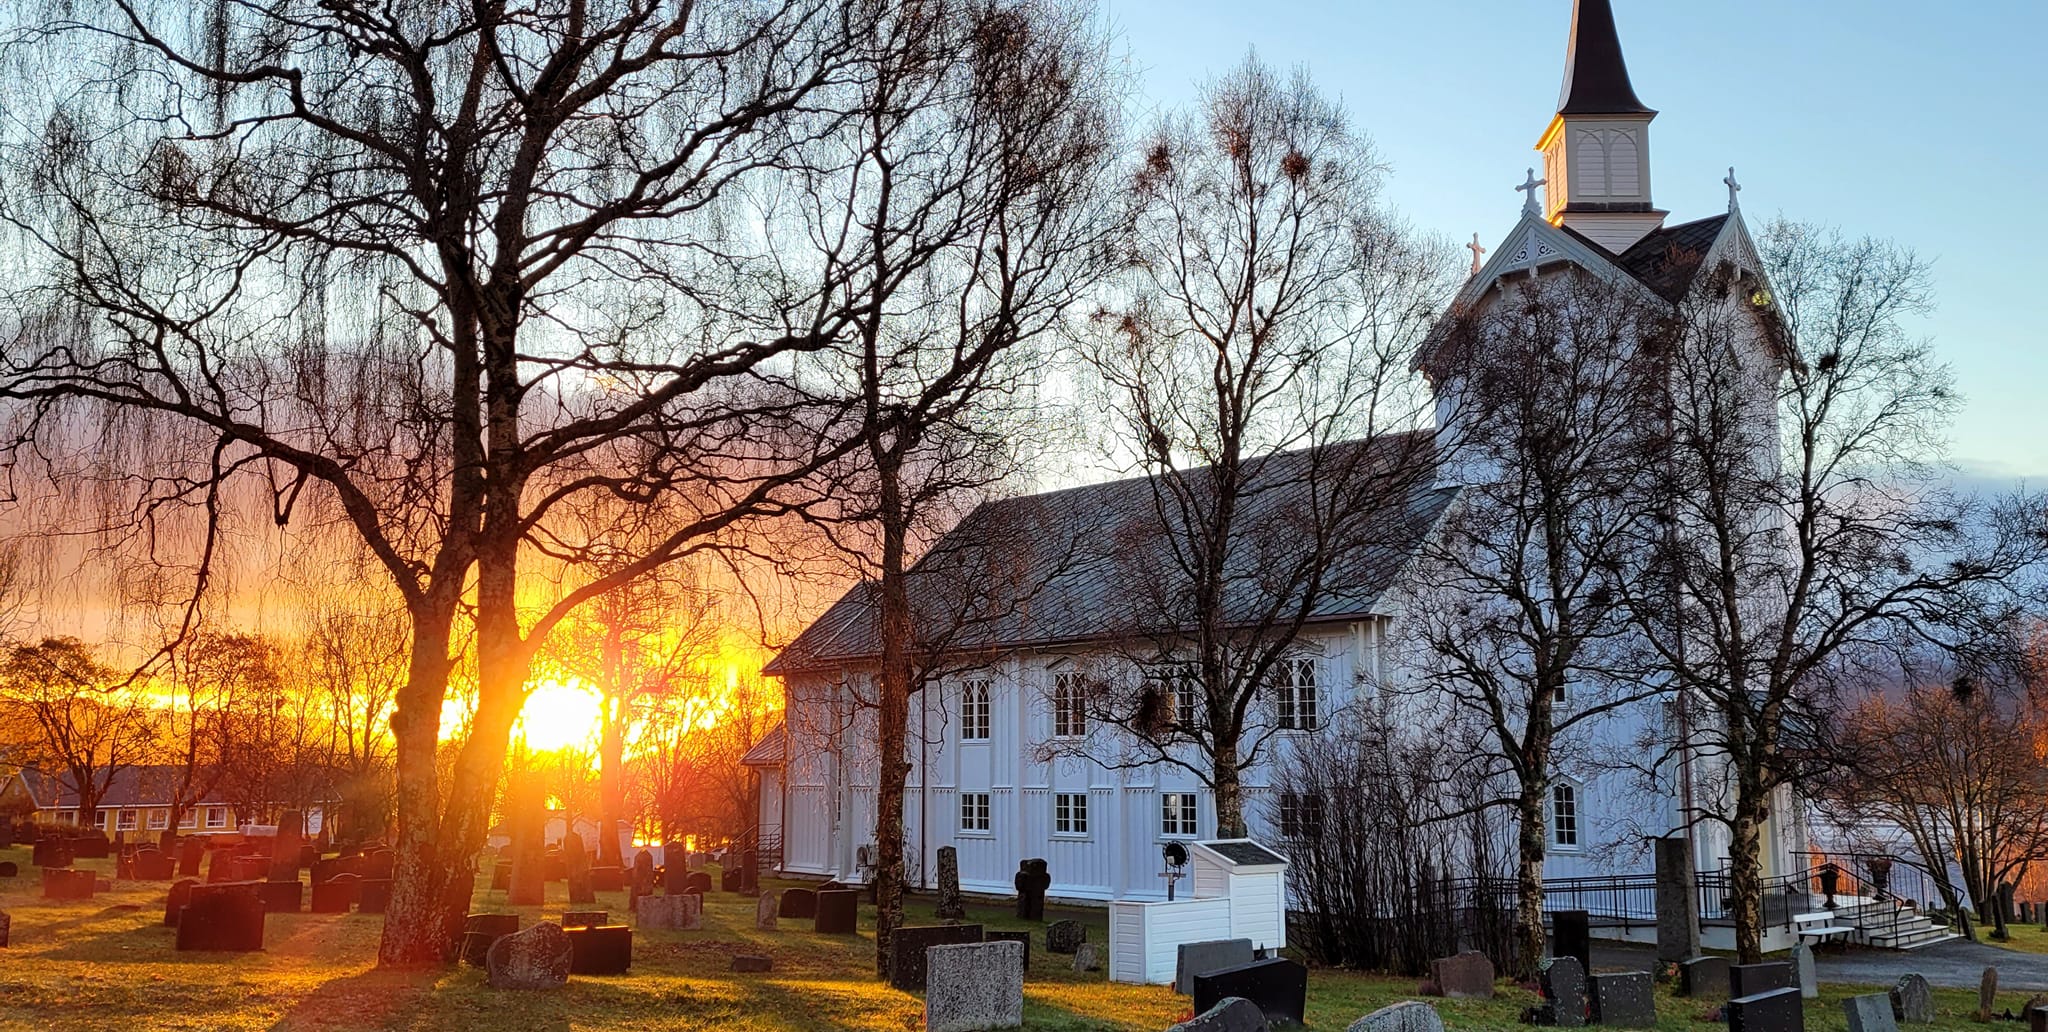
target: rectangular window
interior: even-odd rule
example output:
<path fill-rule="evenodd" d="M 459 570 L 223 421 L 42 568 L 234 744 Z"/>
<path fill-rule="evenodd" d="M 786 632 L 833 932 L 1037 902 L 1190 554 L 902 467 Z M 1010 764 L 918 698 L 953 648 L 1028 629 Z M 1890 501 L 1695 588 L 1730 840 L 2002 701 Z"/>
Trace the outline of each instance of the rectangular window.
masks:
<path fill-rule="evenodd" d="M 1553 846 L 1563 849 L 1577 848 L 1579 842 L 1579 827 L 1575 786 L 1564 783 L 1553 785 L 1551 796 L 1551 837 Z"/>
<path fill-rule="evenodd" d="M 1084 835 L 1088 833 L 1088 796 L 1084 793 L 1057 793 L 1054 797 L 1054 830 L 1057 835 Z"/>
<path fill-rule="evenodd" d="M 117 830 L 124 831 L 137 830 L 139 816 L 138 811 L 131 809 L 121 809 L 118 816 Z"/>
<path fill-rule="evenodd" d="M 968 680 L 963 683 L 961 699 L 961 736 L 963 741 L 988 741 L 991 736 L 991 723 L 990 682 L 986 680 Z"/>
<path fill-rule="evenodd" d="M 199 812 L 197 808 L 188 808 L 181 816 L 179 823 L 179 829 L 189 829 L 197 827 Z"/>
<path fill-rule="evenodd" d="M 960 830 L 964 832 L 988 832 L 991 827 L 990 794 L 986 793 L 963 793 L 960 797 Z"/>
<path fill-rule="evenodd" d="M 1280 836 L 1290 839 L 1318 839 L 1322 836 L 1323 818 L 1323 799 L 1319 793 L 1297 793 L 1287 792 L 1281 794 L 1279 811 Z"/>
<path fill-rule="evenodd" d="M 58 816 L 59 822 L 68 825 L 76 825 L 78 818 L 77 810 L 66 810 L 60 812 Z"/>
<path fill-rule="evenodd" d="M 1086 735 L 1087 720 L 1084 707 L 1083 688 L 1079 673 L 1068 673 L 1056 674 L 1054 690 L 1054 736 L 1062 738 L 1080 738 Z"/>
<path fill-rule="evenodd" d="M 1315 659 L 1284 659 L 1279 665 L 1275 677 L 1275 685 L 1278 725 L 1283 730 L 1315 731 L 1319 726 L 1320 715 Z"/>
<path fill-rule="evenodd" d="M 205 827 L 209 829 L 219 829 L 227 827 L 227 808 L 218 806 L 206 808 Z"/>
<path fill-rule="evenodd" d="M 1161 834 L 1168 836 L 1193 836 L 1197 834 L 1197 796 L 1193 793 L 1162 793 L 1162 799 Z"/>
<path fill-rule="evenodd" d="M 150 810 L 147 820 L 147 826 L 149 830 L 166 830 L 169 826 L 169 810 L 159 808 Z"/>
<path fill-rule="evenodd" d="M 113 811 L 105 809 L 99 809 L 94 813 L 93 826 L 103 831 L 109 830 L 111 821 L 113 817 Z"/>

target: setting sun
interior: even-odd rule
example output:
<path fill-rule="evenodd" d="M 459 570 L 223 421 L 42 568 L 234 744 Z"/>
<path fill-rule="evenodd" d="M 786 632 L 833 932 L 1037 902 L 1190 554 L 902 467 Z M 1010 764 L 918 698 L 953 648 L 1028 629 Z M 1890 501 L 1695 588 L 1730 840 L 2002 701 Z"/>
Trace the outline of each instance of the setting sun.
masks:
<path fill-rule="evenodd" d="M 540 684 L 529 694 L 514 731 L 515 737 L 523 739 L 529 748 L 542 752 L 568 749 L 595 749 L 600 738 L 602 717 L 600 700 L 596 692 L 587 688 L 579 681 L 572 679 L 567 682 L 550 681 Z"/>

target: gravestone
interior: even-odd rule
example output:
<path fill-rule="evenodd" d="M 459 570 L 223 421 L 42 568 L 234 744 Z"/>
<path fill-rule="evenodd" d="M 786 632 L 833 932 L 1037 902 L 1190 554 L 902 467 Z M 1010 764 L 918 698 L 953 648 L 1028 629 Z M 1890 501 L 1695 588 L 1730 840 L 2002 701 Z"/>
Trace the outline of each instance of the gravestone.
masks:
<path fill-rule="evenodd" d="M 1930 1024 L 1935 1020 L 1931 988 L 1925 978 L 1915 972 L 1900 977 L 1889 991 L 1894 1017 L 1902 1024 Z"/>
<path fill-rule="evenodd" d="M 271 868 L 271 861 L 269 857 L 259 854 L 253 853 L 235 857 L 232 866 L 232 881 L 254 881 L 268 878 Z"/>
<path fill-rule="evenodd" d="M 982 941 L 1014 941 L 1022 944 L 1022 964 L 1028 978 L 1033 934 L 1027 931 L 984 931 Z"/>
<path fill-rule="evenodd" d="M 1608 1027 L 1631 1028 L 1650 1028 L 1656 1023 L 1653 977 L 1649 972 L 1595 973 L 1588 978 L 1591 988 L 1591 1019 L 1593 1023 Z"/>
<path fill-rule="evenodd" d="M 313 913 L 332 914 L 346 914 L 357 902 L 361 878 L 355 874 L 340 873 L 323 882 L 316 882 L 311 889 L 310 909 Z"/>
<path fill-rule="evenodd" d="M 0 910 L 0 948 L 7 948 L 11 941 L 11 915 L 4 910 Z"/>
<path fill-rule="evenodd" d="M 1773 990 L 1798 987 L 1792 964 L 1785 962 L 1769 962 L 1748 965 L 1730 964 L 1729 990 L 1731 998 L 1756 995 Z"/>
<path fill-rule="evenodd" d="M 560 922 L 564 929 L 601 926 L 609 923 L 608 910 L 579 910 L 577 911 L 565 911 Z"/>
<path fill-rule="evenodd" d="M 1484 954 L 1468 950 L 1450 957 L 1433 960 L 1430 965 L 1431 979 L 1440 995 L 1450 998 L 1490 999 L 1493 995 L 1496 975 L 1492 961 Z"/>
<path fill-rule="evenodd" d="M 1679 962 L 1680 995 L 1690 998 L 1713 999 L 1727 999 L 1731 985 L 1730 962 L 1727 958 L 1719 956 L 1699 956 Z"/>
<path fill-rule="evenodd" d="M 892 986 L 906 991 L 923 992 L 926 986 L 926 951 L 933 946 L 980 942 L 984 939 L 982 926 L 977 924 L 899 927 L 893 932 L 888 980 Z"/>
<path fill-rule="evenodd" d="M 132 876 L 138 880 L 155 881 L 169 880 L 174 877 L 176 868 L 175 860 L 172 856 L 157 848 L 143 847 L 135 853 Z"/>
<path fill-rule="evenodd" d="M 499 937 L 517 932 L 519 928 L 520 915 L 491 913 L 487 914 L 470 914 L 465 918 L 462 958 L 465 963 L 477 967 L 485 966 L 489 948 Z"/>
<path fill-rule="evenodd" d="M 1053 922 L 1046 927 L 1045 934 L 1047 952 L 1065 955 L 1072 955 L 1080 944 L 1087 940 L 1087 926 L 1078 920 L 1064 919 Z"/>
<path fill-rule="evenodd" d="M 1084 942 L 1079 945 L 1073 954 L 1072 969 L 1077 972 L 1093 972 L 1103 969 L 1106 950 L 1101 944 Z"/>
<path fill-rule="evenodd" d="M 937 851 L 938 893 L 935 917 L 944 921 L 964 920 L 966 915 L 959 884 L 958 854 L 955 846 L 942 846 Z"/>
<path fill-rule="evenodd" d="M 270 879 L 280 881 L 297 881 L 303 835 L 303 814 L 296 810 L 288 810 L 281 813 L 272 845 Z"/>
<path fill-rule="evenodd" d="M 180 951 L 252 952 L 263 950 L 265 909 L 253 883 L 223 883 L 211 885 L 194 885 L 190 899 L 180 911 L 174 948 Z"/>
<path fill-rule="evenodd" d="M 642 896 L 635 900 L 634 920 L 641 928 L 657 930 L 696 930 L 702 927 L 702 898 L 693 894 L 678 895 Z"/>
<path fill-rule="evenodd" d="M 62 901 L 87 900 L 93 898 L 97 889 L 97 878 L 92 871 L 83 869 L 46 867 L 41 869 L 41 894 L 44 899 Z"/>
<path fill-rule="evenodd" d="M 590 885 L 593 892 L 621 892 L 627 889 L 627 877 L 623 868 L 613 865 L 592 865 L 588 870 Z"/>
<path fill-rule="evenodd" d="M 388 878 L 371 878 L 365 877 L 357 882 L 357 912 L 363 914 L 384 913 L 388 907 L 392 889 L 392 881 Z M 461 898 L 468 899 L 466 894 Z"/>
<path fill-rule="evenodd" d="M 1819 990 L 1816 963 L 1811 946 L 1804 942 L 1795 943 L 1791 953 L 1791 965 L 1794 970 L 1795 982 L 1804 999 L 1818 999 Z"/>
<path fill-rule="evenodd" d="M 1372 1012 L 1352 1023 L 1346 1032 L 1444 1032 L 1444 1023 L 1433 1007 L 1423 1001 L 1404 1001 Z"/>
<path fill-rule="evenodd" d="M 1982 1023 L 1989 1022 L 1992 1018 L 1997 993 L 1998 973 L 1996 967 L 1986 966 L 1981 976 L 1978 997 L 1978 1007 L 1974 1017 L 1976 1021 Z"/>
<path fill-rule="evenodd" d="M 855 889 L 823 890 L 816 894 L 816 915 L 814 919 L 814 931 L 818 933 L 849 935 L 857 932 L 859 894 Z"/>
<path fill-rule="evenodd" d="M 543 922 L 530 928 L 498 937 L 486 951 L 487 985 L 501 989 L 553 989 L 566 985 L 573 959 L 572 948 L 568 935 L 553 922 Z"/>
<path fill-rule="evenodd" d="M 12 861 L 0 861 L 0 878 L 13 878 L 19 876 L 19 868 L 16 862 Z"/>
<path fill-rule="evenodd" d="M 817 911 L 817 893 L 813 890 L 801 888 L 791 888 L 783 891 L 780 898 L 779 917 L 794 919 L 813 919 Z"/>
<path fill-rule="evenodd" d="M 1884 994 L 1867 994 L 1850 997 L 1842 1001 L 1848 1032 L 1899 1032 L 1888 996 Z"/>
<path fill-rule="evenodd" d="M 772 958 L 764 955 L 752 954 L 737 954 L 732 957 L 730 967 L 733 972 L 742 973 L 767 973 L 773 970 Z"/>
<path fill-rule="evenodd" d="M 736 894 L 742 892 L 742 873 L 737 866 L 729 864 L 721 867 L 719 879 L 720 892 Z"/>
<path fill-rule="evenodd" d="M 1701 934 L 1697 902 L 1695 864 L 1689 835 L 1680 834 L 1655 840 L 1655 904 L 1657 919 L 1657 958 L 1660 963 L 1677 963 L 1699 955 Z"/>
<path fill-rule="evenodd" d="M 1269 1032 L 1270 1026 L 1256 1004 L 1241 998 L 1228 998 L 1221 1001 L 1214 1007 L 1170 1028 L 1167 1032 Z"/>
<path fill-rule="evenodd" d="M 580 834 L 572 830 L 565 834 L 562 849 L 566 870 L 568 898 L 571 904 L 587 904 L 596 902 L 595 890 L 590 877 L 590 861 Z"/>
<path fill-rule="evenodd" d="M 2028 1026 L 2028 1032 L 2048 1032 L 2048 1003 L 2035 1004 L 2031 1002 L 2024 1010 L 2023 1017 Z M 1897 1029 L 1895 1024 L 1892 1029 Z"/>
<path fill-rule="evenodd" d="M 777 920 L 780 908 L 780 900 L 775 896 L 768 894 L 763 894 L 757 898 L 757 908 L 756 925 L 758 930 L 773 930 L 777 928 Z"/>
<path fill-rule="evenodd" d="M 752 895 L 759 893 L 759 866 L 757 850 L 747 848 L 742 855 L 741 878 L 741 894 Z"/>
<path fill-rule="evenodd" d="M 1585 1025 L 1588 1007 L 1585 970 L 1575 957 L 1557 956 L 1548 959 L 1538 967 L 1538 988 L 1544 1002 L 1537 1010 L 1536 1023 L 1561 1027 L 1579 1027 Z"/>
<path fill-rule="evenodd" d="M 662 886 L 664 891 L 671 894 L 679 894 L 687 891 L 688 877 L 690 873 L 684 851 L 679 845 L 665 845 L 662 872 Z"/>
<path fill-rule="evenodd" d="M 162 924 L 166 927 L 174 927 L 178 924 L 180 912 L 189 903 L 193 889 L 201 883 L 196 879 L 186 878 L 173 883 L 167 895 Z"/>
<path fill-rule="evenodd" d="M 978 1032 L 991 1029 L 1020 1028 L 1023 1024 L 1023 979 L 1021 961 L 1022 946 L 1010 941 L 933 946 L 926 957 L 927 983 L 925 1006 L 926 1032 Z"/>
<path fill-rule="evenodd" d="M 712 891 L 712 879 L 708 873 L 700 870 L 687 872 L 683 891 L 703 894 Z"/>
<path fill-rule="evenodd" d="M 65 841 L 54 837 L 45 837 L 35 840 L 31 850 L 31 865 L 41 867 L 69 867 L 75 857 Z"/>
<path fill-rule="evenodd" d="M 498 859 L 493 862 L 491 884 L 491 891 L 508 891 L 510 887 L 513 864 L 510 859 Z"/>
<path fill-rule="evenodd" d="M 257 893 L 266 911 L 272 913 L 297 913 L 301 910 L 304 897 L 304 884 L 294 879 L 289 881 L 275 880 L 266 880 L 257 885 Z"/>
<path fill-rule="evenodd" d="M 634 855 L 629 883 L 637 893 L 644 895 L 652 893 L 655 885 L 654 864 L 653 858 L 649 850 L 641 849 Z"/>
<path fill-rule="evenodd" d="M 1591 972 L 1591 955 L 1590 915 L 1584 910 L 1571 910 L 1554 912 L 1551 945 L 1551 952 L 1554 957 L 1570 957 L 1576 959 L 1582 972 Z"/>
<path fill-rule="evenodd" d="M 1021 861 L 1019 871 L 1013 878 L 1013 884 L 1018 894 L 1016 915 L 1020 920 L 1043 921 L 1044 900 L 1051 883 L 1046 860 L 1033 858 Z"/>
<path fill-rule="evenodd" d="M 628 926 L 600 924 L 563 929 L 571 945 L 571 974 L 614 975 L 626 973 L 630 966 L 632 953 L 632 931 Z"/>
<path fill-rule="evenodd" d="M 1729 1032 L 1803 1032 L 1804 1004 L 1796 987 L 1785 987 L 1731 999 L 1726 1007 L 1726 1018 Z"/>
<path fill-rule="evenodd" d="M 1307 969 L 1299 963 L 1282 958 L 1275 958 L 1197 976 L 1193 980 L 1193 1005 L 1197 1012 L 1207 1011 L 1226 997 L 1242 997 L 1258 1005 L 1270 1024 L 1285 1021 L 1302 1024 L 1305 1019 Z"/>
<path fill-rule="evenodd" d="M 1182 995 L 1191 995 L 1193 991 L 1193 980 L 1196 976 L 1250 964 L 1256 959 L 1252 941 L 1245 938 L 1179 944 L 1176 953 L 1175 991 Z"/>

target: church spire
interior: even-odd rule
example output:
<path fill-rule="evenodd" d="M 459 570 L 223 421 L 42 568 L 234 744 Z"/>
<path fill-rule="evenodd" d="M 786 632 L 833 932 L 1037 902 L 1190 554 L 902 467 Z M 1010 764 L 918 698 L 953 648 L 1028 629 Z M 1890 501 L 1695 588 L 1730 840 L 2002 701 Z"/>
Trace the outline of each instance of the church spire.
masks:
<path fill-rule="evenodd" d="M 1629 77 L 1610 0 L 1575 0 L 1562 89 L 1557 113 L 1561 116 L 1582 115 L 1636 115 L 1656 113 L 1637 98 Z"/>
<path fill-rule="evenodd" d="M 1546 194 L 1541 216 L 1554 225 L 1565 226 L 1618 255 L 1662 225 L 1665 213 L 1655 207 L 1651 191 L 1649 126 L 1657 114 L 1637 98 L 1625 64 L 1611 0 L 1574 0 L 1573 17 L 1558 111 L 1536 148 L 1544 154 Z"/>

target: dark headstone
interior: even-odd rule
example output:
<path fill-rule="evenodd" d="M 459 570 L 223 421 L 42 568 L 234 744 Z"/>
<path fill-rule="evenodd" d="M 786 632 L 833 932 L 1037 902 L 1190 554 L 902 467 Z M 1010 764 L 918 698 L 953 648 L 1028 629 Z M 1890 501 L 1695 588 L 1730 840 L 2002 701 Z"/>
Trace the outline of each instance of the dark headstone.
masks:
<path fill-rule="evenodd" d="M 66 840 L 50 837 L 36 840 L 31 850 L 31 865 L 39 867 L 68 867 L 74 862 L 75 856 Z"/>
<path fill-rule="evenodd" d="M 1577 958 L 1569 956 L 1558 956 L 1547 959 L 1538 970 L 1538 986 L 1544 1002 L 1538 1009 L 1537 1023 L 1561 1027 L 1579 1027 L 1585 1025 L 1588 1009 L 1586 975 Z"/>
<path fill-rule="evenodd" d="M 1653 979 L 1649 972 L 1592 974 L 1589 979 L 1591 987 L 1591 1017 L 1593 1022 L 1603 1026 L 1627 1028 L 1650 1028 L 1656 1022 Z"/>
<path fill-rule="evenodd" d="M 271 862 L 269 857 L 259 854 L 249 854 L 234 858 L 232 866 L 233 880 L 240 881 L 262 880 L 270 876 Z"/>
<path fill-rule="evenodd" d="M 608 923 L 608 910 L 582 910 L 580 911 L 565 911 L 559 924 L 565 929 L 600 926 Z"/>
<path fill-rule="evenodd" d="M 1749 965 L 1734 964 L 1730 966 L 1729 994 L 1731 998 L 1758 995 L 1769 991 L 1786 988 L 1797 988 L 1796 977 L 1792 964 L 1788 962 L 1769 962 Z"/>
<path fill-rule="evenodd" d="M 62 901 L 88 900 L 94 897 L 97 887 L 97 878 L 92 871 L 84 869 L 46 867 L 41 869 L 41 894 L 44 899 Z"/>
<path fill-rule="evenodd" d="M 568 934 L 551 922 L 544 922 L 526 929 L 498 937 L 489 947 L 486 954 L 487 983 L 493 988 L 510 989 L 553 989 L 566 984 L 573 962 L 573 950 Z"/>
<path fill-rule="evenodd" d="M 16 862 L 12 861 L 0 861 L 0 878 L 16 878 L 19 874 L 19 868 Z"/>
<path fill-rule="evenodd" d="M 632 930 L 624 925 L 598 925 L 564 929 L 572 948 L 571 972 L 575 974 L 606 975 L 624 974 L 630 967 L 632 951 Z"/>
<path fill-rule="evenodd" d="M 488 950 L 498 937 L 518 932 L 520 916 L 516 914 L 494 914 L 471 914 L 466 917 L 462 956 L 463 962 L 476 967 L 485 967 Z"/>
<path fill-rule="evenodd" d="M 620 892 L 626 890 L 626 877 L 623 869 L 617 866 L 591 866 L 588 871 L 592 892 Z"/>
<path fill-rule="evenodd" d="M 558 847 L 549 847 L 544 851 L 542 866 L 545 882 L 558 882 L 565 881 L 568 875 L 567 856 Z"/>
<path fill-rule="evenodd" d="M 1898 1027 L 1887 994 L 1869 994 L 1850 997 L 1842 1001 L 1848 1032 L 1898 1032 Z"/>
<path fill-rule="evenodd" d="M 1719 956 L 1700 956 L 1681 961 L 1679 965 L 1679 994 L 1690 998 L 1709 999 L 1727 999 L 1731 984 L 1730 963 L 1727 958 Z"/>
<path fill-rule="evenodd" d="M 906 991 L 923 992 L 926 987 L 926 950 L 932 946 L 979 942 L 983 941 L 983 926 L 974 924 L 898 927 L 892 935 L 889 981 L 892 986 Z"/>
<path fill-rule="evenodd" d="M 289 881 L 267 880 L 257 886 L 258 895 L 267 913 L 298 913 L 301 909 L 304 897 L 304 884 L 294 879 Z"/>
<path fill-rule="evenodd" d="M 684 888 L 685 892 L 708 893 L 712 890 L 713 884 L 710 875 L 703 871 L 690 871 L 686 878 Z"/>
<path fill-rule="evenodd" d="M 818 933 L 851 935 L 857 932 L 859 895 L 854 889 L 820 891 L 816 895 L 816 915 L 814 919 L 814 931 Z"/>
<path fill-rule="evenodd" d="M 638 894 L 644 895 L 651 894 L 655 885 L 655 867 L 652 854 L 643 848 L 635 854 L 632 865 L 630 883 Z"/>
<path fill-rule="evenodd" d="M 1451 957 L 1435 959 L 1430 965 L 1431 979 L 1440 994 L 1449 998 L 1489 999 L 1494 995 L 1495 970 L 1491 961 L 1485 954 L 1468 950 Z"/>
<path fill-rule="evenodd" d="M 781 896 L 779 916 L 783 918 L 798 919 L 813 919 L 817 912 L 817 891 L 801 888 L 791 888 L 783 891 Z"/>
<path fill-rule="evenodd" d="M 690 872 L 683 850 L 669 845 L 664 852 L 665 862 L 661 871 L 663 891 L 670 894 L 678 894 L 687 891 Z"/>
<path fill-rule="evenodd" d="M 160 849 L 145 847 L 136 851 L 132 864 L 131 877 L 138 880 L 153 881 L 163 881 L 172 879 L 175 875 L 176 865 L 174 858 Z"/>
<path fill-rule="evenodd" d="M 1992 1020 L 1997 992 L 1998 974 L 1996 967 L 1986 966 L 1980 978 L 1979 1001 L 1974 1020 L 1980 1023 L 1986 1023 Z"/>
<path fill-rule="evenodd" d="M 938 884 L 938 897 L 934 916 L 941 920 L 964 920 L 966 915 L 959 884 L 959 874 L 957 848 L 952 846 L 941 846 L 937 852 Z"/>
<path fill-rule="evenodd" d="M 7 948 L 11 941 L 11 914 L 5 911 L 0 911 L 0 948 Z"/>
<path fill-rule="evenodd" d="M 1729 1032 L 1804 1032 L 1804 1006 L 1797 987 L 1786 987 L 1731 999 L 1726 1007 L 1726 1018 Z"/>
<path fill-rule="evenodd" d="M 1269 1024 L 1264 1014 L 1254 1002 L 1240 998 L 1225 998 L 1214 1007 L 1170 1028 L 1167 1032 L 1269 1032 Z"/>
<path fill-rule="evenodd" d="M 265 911 L 255 883 L 223 883 L 193 886 L 190 900 L 180 911 L 174 948 L 180 951 L 252 952 L 263 949 Z"/>
<path fill-rule="evenodd" d="M 491 891 L 508 891 L 511 883 L 512 863 L 509 859 L 500 859 L 493 862 L 491 885 Z"/>
<path fill-rule="evenodd" d="M 581 834 L 572 830 L 565 835 L 562 847 L 569 903 L 578 905 L 596 903 L 595 889 L 590 876 L 590 857 L 586 852 Z"/>
<path fill-rule="evenodd" d="M 1051 953 L 1066 955 L 1072 955 L 1080 944 L 1087 940 L 1087 926 L 1078 920 L 1065 919 L 1053 922 L 1046 927 L 1045 933 L 1047 950 Z"/>
<path fill-rule="evenodd" d="M 357 901 L 360 879 L 357 875 L 344 873 L 334 876 L 323 882 L 317 882 L 311 887 L 310 909 L 312 913 L 333 914 L 347 914 Z"/>
<path fill-rule="evenodd" d="M 1552 916 L 1553 926 L 1550 946 L 1552 957 L 1570 957 L 1577 960 L 1582 971 L 1591 972 L 1591 951 L 1590 914 L 1581 910 L 1555 912 Z"/>
<path fill-rule="evenodd" d="M 1206 1012 L 1228 997 L 1241 997 L 1256 1004 L 1270 1023 L 1290 1022 L 1304 1024 L 1307 970 L 1303 965 L 1283 958 L 1275 958 L 1194 977 L 1193 1005 L 1197 1013 Z"/>
<path fill-rule="evenodd" d="M 388 907 L 392 890 L 392 881 L 387 878 L 375 879 L 366 877 L 359 881 L 357 893 L 357 912 L 365 914 L 384 913 Z"/>
<path fill-rule="evenodd" d="M 730 967 L 731 971 L 738 973 L 766 973 L 773 971 L 773 963 L 771 957 L 754 954 L 736 954 L 731 958 Z"/>
<path fill-rule="evenodd" d="M 1900 977 L 1889 992 L 1894 1018 L 1902 1024 L 1931 1024 L 1934 1020 L 1934 1011 L 1931 987 L 1924 977 L 1916 973 L 1910 973 Z"/>
<path fill-rule="evenodd" d="M 288 810 L 281 814 L 273 842 L 271 855 L 272 865 L 269 876 L 275 880 L 284 881 L 297 881 L 303 841 L 303 816 L 300 811 Z"/>
<path fill-rule="evenodd" d="M 189 902 L 194 888 L 202 883 L 195 879 L 188 878 L 178 880 L 172 884 L 167 895 L 162 924 L 166 927 L 174 927 L 178 924 L 180 912 Z"/>
<path fill-rule="evenodd" d="M 1194 978 L 1199 975 L 1250 964 L 1256 959 L 1252 941 L 1247 938 L 1178 944 L 1176 955 L 1175 991 L 1182 995 L 1192 995 Z"/>
<path fill-rule="evenodd" d="M 1019 871 L 1012 879 L 1018 895 L 1016 915 L 1019 919 L 1042 922 L 1045 896 L 1051 883 L 1046 860 L 1033 858 L 1021 861 Z"/>
<path fill-rule="evenodd" d="M 1021 957 L 1023 967 L 1028 976 L 1033 935 L 1027 931 L 983 931 L 981 940 L 985 942 L 1006 941 L 1013 941 L 1021 943 L 1023 947 Z"/>
<path fill-rule="evenodd" d="M 730 893 L 739 893 L 743 891 L 742 886 L 743 881 L 742 872 L 737 865 L 722 866 L 719 878 L 719 887 L 721 892 Z"/>

